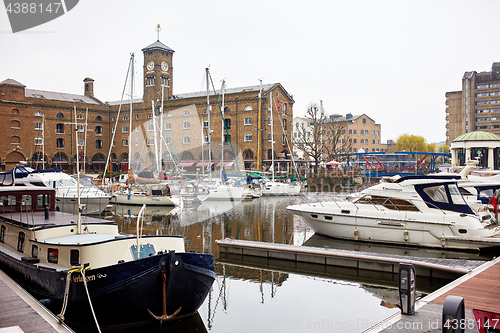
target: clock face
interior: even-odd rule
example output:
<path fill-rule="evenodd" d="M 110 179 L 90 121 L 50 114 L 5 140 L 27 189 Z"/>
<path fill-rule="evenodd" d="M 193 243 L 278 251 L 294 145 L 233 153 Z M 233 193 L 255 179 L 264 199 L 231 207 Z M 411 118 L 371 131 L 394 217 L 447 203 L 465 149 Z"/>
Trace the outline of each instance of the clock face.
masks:
<path fill-rule="evenodd" d="M 163 71 L 167 71 L 169 68 L 169 66 L 167 62 L 165 61 L 164 60 L 161 64 L 161 68 Z"/>
<path fill-rule="evenodd" d="M 149 70 L 153 70 L 154 66 L 154 62 L 153 61 L 149 61 L 147 64 L 147 69 Z"/>

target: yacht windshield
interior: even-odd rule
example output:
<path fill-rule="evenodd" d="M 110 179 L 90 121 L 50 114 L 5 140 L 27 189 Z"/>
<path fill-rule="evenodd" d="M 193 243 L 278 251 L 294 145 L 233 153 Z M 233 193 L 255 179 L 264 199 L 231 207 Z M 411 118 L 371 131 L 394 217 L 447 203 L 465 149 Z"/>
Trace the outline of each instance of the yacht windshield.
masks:
<path fill-rule="evenodd" d="M 442 203 L 449 203 L 446 193 L 444 185 L 440 185 L 436 186 L 428 187 L 423 190 L 429 197 L 432 201 Z"/>
<path fill-rule="evenodd" d="M 466 203 L 459 190 L 457 185 L 455 184 L 449 184 L 448 186 L 453 204 L 462 205 L 466 205 Z"/>
<path fill-rule="evenodd" d="M 467 205 L 460 192 L 456 183 L 444 183 L 440 184 L 424 184 L 414 185 L 417 192 L 422 198 L 429 208 L 436 208 L 444 210 L 448 210 L 462 213 L 473 214 L 472 209 Z"/>

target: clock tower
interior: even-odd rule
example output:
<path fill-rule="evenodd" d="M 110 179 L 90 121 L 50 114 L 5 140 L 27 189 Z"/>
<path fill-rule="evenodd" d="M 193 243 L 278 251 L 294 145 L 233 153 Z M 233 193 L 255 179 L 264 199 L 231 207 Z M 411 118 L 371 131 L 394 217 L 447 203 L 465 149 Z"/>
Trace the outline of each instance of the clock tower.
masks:
<path fill-rule="evenodd" d="M 172 62 L 174 50 L 163 44 L 158 39 L 156 42 L 142 49 L 144 57 L 144 65 L 143 69 L 144 73 L 144 90 L 143 101 L 148 103 L 152 100 L 156 100 L 161 99 L 162 89 L 162 85 L 164 88 L 164 98 L 166 99 L 172 96 L 173 92 L 173 66 Z"/>

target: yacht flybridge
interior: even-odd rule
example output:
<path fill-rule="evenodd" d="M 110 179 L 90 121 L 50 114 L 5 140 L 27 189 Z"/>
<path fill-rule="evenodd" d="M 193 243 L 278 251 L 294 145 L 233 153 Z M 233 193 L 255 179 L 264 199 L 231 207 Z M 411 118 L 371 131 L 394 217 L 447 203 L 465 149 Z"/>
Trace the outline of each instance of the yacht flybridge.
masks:
<path fill-rule="evenodd" d="M 303 218 L 316 233 L 332 237 L 351 240 L 454 249 L 476 250 L 500 246 L 500 228 L 497 220 L 486 205 L 469 206 L 461 195 L 456 179 L 421 176 L 407 176 L 399 179 L 392 183 L 383 182 L 364 190 L 352 201 L 333 201 L 289 206 L 287 209 Z"/>

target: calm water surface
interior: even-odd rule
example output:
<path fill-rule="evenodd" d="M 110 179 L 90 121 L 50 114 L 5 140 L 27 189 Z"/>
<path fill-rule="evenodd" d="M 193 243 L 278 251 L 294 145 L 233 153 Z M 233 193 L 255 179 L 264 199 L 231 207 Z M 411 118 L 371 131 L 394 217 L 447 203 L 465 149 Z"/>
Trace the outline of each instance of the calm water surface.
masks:
<path fill-rule="evenodd" d="M 386 247 L 339 241 L 315 235 L 302 219 L 287 212 L 285 208 L 290 204 L 321 201 L 333 198 L 336 194 L 326 193 L 309 193 L 296 197 L 264 197 L 236 204 L 229 202 L 205 202 L 200 205 L 169 209 L 148 209 L 144 229 L 144 234 L 175 234 L 184 236 L 187 250 L 192 250 L 211 253 L 215 256 L 217 278 L 209 295 L 199 310 L 199 314 L 189 319 L 149 327 L 146 331 L 193 332 L 333 332 L 360 332 L 399 310 L 394 306 L 398 303 L 397 277 L 390 274 L 362 271 L 344 268 L 327 268 L 321 265 L 280 262 L 269 262 L 265 259 L 226 255 L 220 255 L 216 240 L 228 238 L 310 246 L 327 247 L 353 250 L 446 258 L 468 257 L 472 259 L 491 259 L 471 254 L 453 252 L 418 250 L 410 248 Z M 116 217 L 122 233 L 136 233 L 136 207 L 116 206 Z M 449 281 L 418 279 L 417 286 L 419 295 L 431 292 Z M 144 328 L 136 331 L 144 332 Z"/>

